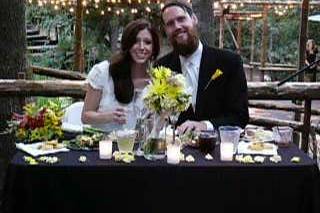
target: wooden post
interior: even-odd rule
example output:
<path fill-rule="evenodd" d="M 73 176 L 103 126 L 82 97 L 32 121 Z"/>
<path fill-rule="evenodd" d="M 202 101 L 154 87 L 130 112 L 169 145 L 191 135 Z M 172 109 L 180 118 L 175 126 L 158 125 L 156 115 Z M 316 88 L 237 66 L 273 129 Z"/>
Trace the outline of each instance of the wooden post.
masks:
<path fill-rule="evenodd" d="M 75 42 L 74 53 L 75 51 L 74 60 L 74 70 L 83 73 L 84 71 L 84 62 L 83 43 L 82 25 L 83 19 L 83 9 L 82 0 L 77 0 L 76 14 L 75 33 Z"/>
<path fill-rule="evenodd" d="M 219 27 L 219 47 L 221 50 L 224 46 L 224 23 L 225 23 L 224 19 L 224 15 L 222 13 L 219 19 L 220 20 Z"/>
<path fill-rule="evenodd" d="M 302 140 L 301 147 L 303 151 L 307 153 L 308 152 L 309 142 L 310 127 L 311 111 L 311 107 L 312 101 L 310 99 L 306 99 L 304 105 L 304 118 L 303 125 Z"/>
<path fill-rule="evenodd" d="M 250 54 L 250 62 L 254 62 L 255 48 L 255 31 L 256 25 L 255 27 L 256 23 L 254 17 L 251 21 L 251 39 Z"/>
<path fill-rule="evenodd" d="M 237 31 L 237 42 L 239 46 L 238 53 L 239 54 L 241 53 L 242 43 L 242 21 L 240 20 L 238 20 Z"/>
<path fill-rule="evenodd" d="M 263 24 L 262 41 L 262 47 L 260 59 L 261 65 L 261 67 L 265 67 L 267 57 L 267 53 L 268 37 L 268 5 L 264 5 L 263 10 Z M 260 79 L 262 81 L 264 81 L 264 72 L 262 69 Z"/>
<path fill-rule="evenodd" d="M 308 20 L 309 0 L 304 0 L 302 1 L 301 10 L 300 27 L 299 44 L 299 63 L 298 65 L 299 69 L 303 69 L 305 62 L 305 57 L 307 36 L 308 24 Z M 301 114 L 299 113 L 295 113 L 294 118 L 295 121 L 300 121 L 301 119 Z M 298 81 L 303 82 L 304 80 L 304 75 L 302 74 L 298 76 Z M 297 143 L 299 139 L 299 135 L 298 134 L 294 134 L 294 142 Z M 294 101 L 295 104 L 300 105 L 302 104 L 301 101 Z M 304 140 L 305 139 L 303 135 L 302 136 L 302 143 L 305 143 Z"/>
<path fill-rule="evenodd" d="M 237 52 L 239 48 L 238 42 L 237 44 L 237 40 L 234 34 L 233 33 L 233 32 L 229 23 L 225 18 L 224 20 L 227 26 L 227 28 L 231 36 L 235 46 L 236 46 Z"/>

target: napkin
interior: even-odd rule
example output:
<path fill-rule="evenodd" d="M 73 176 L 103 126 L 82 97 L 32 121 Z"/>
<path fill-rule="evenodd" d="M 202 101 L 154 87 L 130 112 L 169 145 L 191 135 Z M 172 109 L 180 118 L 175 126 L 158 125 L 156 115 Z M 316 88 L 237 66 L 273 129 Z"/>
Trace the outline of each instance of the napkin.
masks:
<path fill-rule="evenodd" d="M 240 141 L 238 145 L 238 154 L 250 154 L 267 155 L 277 155 L 277 146 L 274 144 L 268 143 L 271 147 L 271 148 L 260 150 L 253 150 L 249 149 L 249 145 L 252 143 L 243 142 L 245 141 Z"/>
<path fill-rule="evenodd" d="M 44 143 L 45 142 L 39 142 L 37 143 L 30 144 L 16 143 L 17 150 L 18 149 L 19 149 L 35 157 L 42 155 L 51 154 L 61 152 L 67 152 L 70 150 L 66 148 L 55 149 L 49 150 L 42 150 L 38 148 L 40 145 Z"/>

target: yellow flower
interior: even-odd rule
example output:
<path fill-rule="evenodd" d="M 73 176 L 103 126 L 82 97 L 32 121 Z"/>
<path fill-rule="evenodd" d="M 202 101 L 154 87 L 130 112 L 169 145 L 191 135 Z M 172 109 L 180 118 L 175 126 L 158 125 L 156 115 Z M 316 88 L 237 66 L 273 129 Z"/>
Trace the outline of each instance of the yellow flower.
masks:
<path fill-rule="evenodd" d="M 175 74 L 171 69 L 164 67 L 151 68 L 150 73 L 152 80 L 146 89 L 147 91 L 143 98 L 146 105 L 148 109 L 154 112 L 161 113 L 170 111 L 173 112 L 182 111 L 189 106 L 191 96 L 185 88 L 186 84 L 184 75 L 179 74 Z"/>
<path fill-rule="evenodd" d="M 154 78 L 160 80 L 164 80 L 171 76 L 171 70 L 168 68 L 161 66 L 160 67 L 154 68 L 152 71 L 152 76 L 154 76 Z"/>
<path fill-rule="evenodd" d="M 221 76 L 222 74 L 223 76 L 223 72 L 219 69 L 215 69 L 217 70 L 212 74 L 211 79 L 214 80 Z"/>
<path fill-rule="evenodd" d="M 211 82 L 215 80 L 219 77 L 223 75 L 223 73 L 220 69 L 216 69 L 216 70 L 212 75 L 210 79 L 204 89 L 204 91 L 207 89 Z"/>

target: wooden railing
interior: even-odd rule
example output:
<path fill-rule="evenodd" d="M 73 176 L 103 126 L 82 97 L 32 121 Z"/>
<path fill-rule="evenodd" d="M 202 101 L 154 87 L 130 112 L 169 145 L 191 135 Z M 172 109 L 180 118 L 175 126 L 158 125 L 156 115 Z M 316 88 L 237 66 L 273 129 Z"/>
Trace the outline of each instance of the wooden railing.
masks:
<path fill-rule="evenodd" d="M 244 64 L 244 68 L 247 74 L 248 80 L 253 81 L 254 78 L 252 77 L 255 75 L 259 75 L 259 79 L 260 81 L 264 81 L 265 72 L 266 73 L 270 73 L 270 74 L 282 72 L 280 73 L 286 73 L 291 74 L 297 71 L 297 67 L 293 66 L 294 65 L 278 64 L 269 64 L 267 63 L 265 67 L 261 67 L 260 63 L 256 63 L 255 62 L 248 64 Z"/>
<path fill-rule="evenodd" d="M 289 126 L 302 133 L 301 147 L 304 151 L 308 151 L 309 141 L 309 134 L 314 135 L 316 132 L 320 134 L 320 125 L 312 124 L 310 122 L 311 115 L 320 115 L 320 110 L 315 109 L 311 109 L 311 104 L 312 100 L 320 100 L 320 83 L 287 83 L 278 88 L 276 82 L 248 82 L 248 86 L 249 106 L 258 108 L 291 111 L 297 111 L 304 114 L 304 121 L 295 121 L 281 120 L 273 118 L 263 118 L 250 115 L 250 123 L 256 125 L 268 127 L 277 126 Z M 0 97 L 15 96 L 25 97 L 32 96 L 59 97 L 67 96 L 77 98 L 83 98 L 86 90 L 86 82 L 85 84 L 86 75 L 78 72 L 33 66 L 29 68 L 35 74 L 65 79 L 70 79 L 68 80 L 44 80 L 40 81 L 26 80 L 0 80 Z M 278 104 L 268 103 L 259 103 L 253 100 L 304 100 L 304 107 L 294 106 L 279 106 Z M 248 65 L 245 69 L 251 69 Z"/>

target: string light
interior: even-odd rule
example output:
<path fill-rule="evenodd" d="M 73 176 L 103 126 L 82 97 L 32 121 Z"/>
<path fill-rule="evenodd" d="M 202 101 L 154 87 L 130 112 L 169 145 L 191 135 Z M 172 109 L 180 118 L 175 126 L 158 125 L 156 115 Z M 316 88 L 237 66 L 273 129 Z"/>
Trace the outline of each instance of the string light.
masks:
<path fill-rule="evenodd" d="M 85 14 L 89 14 L 89 9 L 99 9 L 101 14 L 106 12 L 111 13 L 118 15 L 125 13 L 125 9 L 119 7 L 123 7 L 123 4 L 127 5 L 129 13 L 134 14 L 138 13 L 137 5 L 139 4 L 144 7 L 144 12 L 151 13 L 153 9 L 158 10 L 163 8 L 166 0 L 81 0 L 82 4 L 84 8 Z M 270 1 L 264 0 L 219 0 L 215 0 L 212 7 L 216 10 L 220 10 L 229 8 L 232 9 L 232 13 L 238 10 L 246 10 L 245 6 L 256 5 L 257 7 L 266 5 L 276 16 L 283 16 L 287 14 L 292 9 L 297 7 L 301 7 L 301 1 L 295 0 L 290 0 L 284 1 L 274 0 Z M 36 5 L 40 7 L 48 6 L 56 10 L 64 9 L 70 12 L 70 13 L 74 13 L 76 9 L 77 0 L 25 0 L 28 4 L 32 4 Z M 320 2 L 315 0 L 310 0 L 309 4 L 311 9 L 320 8 Z M 263 16 L 257 17 L 248 15 L 250 19 L 260 18 Z M 248 16 L 246 16 L 241 20 L 248 20 Z M 192 1 L 188 0 L 188 2 L 192 3 Z M 153 7 L 154 4 L 158 7 Z M 111 9 L 113 8 L 120 8 L 118 9 Z"/>

